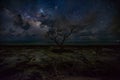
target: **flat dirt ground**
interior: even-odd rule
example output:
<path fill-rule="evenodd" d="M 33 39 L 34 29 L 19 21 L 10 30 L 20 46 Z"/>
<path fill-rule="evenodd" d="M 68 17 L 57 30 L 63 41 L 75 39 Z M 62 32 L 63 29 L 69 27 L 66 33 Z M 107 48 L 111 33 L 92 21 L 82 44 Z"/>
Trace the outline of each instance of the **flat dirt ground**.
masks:
<path fill-rule="evenodd" d="M 74 52 L 54 53 L 50 51 L 56 47 L 54 46 L 50 47 L 50 46 L 9 46 L 1 46 L 0 49 L 0 80 L 59 80 L 57 79 L 51 79 L 55 76 L 50 76 L 51 74 L 55 75 L 57 70 L 56 68 L 58 67 L 59 68 L 58 71 L 59 72 L 64 75 L 65 74 L 64 78 L 60 80 L 120 80 L 120 46 L 82 46 L 78 47 L 70 46 L 65 47 L 66 49 L 71 50 Z M 42 77 L 46 77 L 47 78 L 48 76 L 52 77 L 48 79 L 42 79 Z M 87 73 L 88 76 L 84 75 L 83 76 L 83 72 Z M 54 63 L 54 67 L 53 65 Z"/>

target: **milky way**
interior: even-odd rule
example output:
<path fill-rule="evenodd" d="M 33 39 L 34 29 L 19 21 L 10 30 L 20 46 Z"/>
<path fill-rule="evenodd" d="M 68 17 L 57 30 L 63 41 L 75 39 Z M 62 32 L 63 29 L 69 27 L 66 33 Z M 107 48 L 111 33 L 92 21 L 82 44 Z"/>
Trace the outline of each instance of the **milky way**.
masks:
<path fill-rule="evenodd" d="M 17 42 L 18 43 L 22 42 L 27 43 L 47 43 L 51 41 L 45 38 L 45 34 L 49 31 L 51 22 L 49 22 L 55 19 L 59 16 L 64 15 L 69 21 L 71 23 L 76 24 L 74 23 L 80 24 L 86 18 L 88 18 L 88 23 L 92 22 L 89 18 L 88 16 L 92 16 L 94 20 L 95 19 L 93 24 L 89 25 L 89 27 L 88 27 L 82 31 L 78 32 L 77 35 L 72 35 L 72 39 L 69 39 L 68 42 L 77 43 L 77 42 L 86 44 L 93 43 L 100 43 L 115 44 L 120 42 L 119 33 L 120 35 L 119 18 L 119 0 L 73 0 L 1 0 L 0 3 L 0 42 L 3 43 L 13 43 Z"/>

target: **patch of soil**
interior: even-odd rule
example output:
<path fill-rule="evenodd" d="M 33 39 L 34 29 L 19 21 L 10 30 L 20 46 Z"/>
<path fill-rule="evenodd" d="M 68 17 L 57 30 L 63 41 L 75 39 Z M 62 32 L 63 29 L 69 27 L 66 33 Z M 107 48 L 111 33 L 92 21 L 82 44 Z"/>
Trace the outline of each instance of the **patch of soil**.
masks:
<path fill-rule="evenodd" d="M 68 49 L 52 49 L 51 51 L 54 53 L 74 53 L 74 50 Z"/>

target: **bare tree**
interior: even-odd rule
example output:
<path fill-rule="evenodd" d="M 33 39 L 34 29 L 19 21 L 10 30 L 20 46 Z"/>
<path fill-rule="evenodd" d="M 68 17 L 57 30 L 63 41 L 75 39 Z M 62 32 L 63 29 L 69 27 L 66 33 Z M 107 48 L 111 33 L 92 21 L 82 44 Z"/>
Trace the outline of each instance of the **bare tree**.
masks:
<path fill-rule="evenodd" d="M 72 21 L 67 18 L 66 17 L 62 15 L 63 16 L 59 16 L 54 20 L 53 20 L 51 24 L 52 24 L 50 27 L 49 31 L 47 33 L 47 37 L 53 41 L 54 41 L 57 46 L 59 46 L 60 49 L 64 49 L 63 44 L 64 46 L 65 41 L 69 39 L 70 37 L 71 39 L 73 34 L 74 35 L 90 26 L 90 25 L 95 23 L 96 19 L 96 14 L 92 14 L 94 13 L 90 14 L 87 16 L 86 16 L 84 20 L 80 21 Z"/>

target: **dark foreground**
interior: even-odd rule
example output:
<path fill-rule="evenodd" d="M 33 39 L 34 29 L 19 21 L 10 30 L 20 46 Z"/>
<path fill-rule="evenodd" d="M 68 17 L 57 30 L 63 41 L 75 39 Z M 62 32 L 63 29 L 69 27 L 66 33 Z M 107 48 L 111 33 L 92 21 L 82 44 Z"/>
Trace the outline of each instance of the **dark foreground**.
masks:
<path fill-rule="evenodd" d="M 71 50 L 73 51 L 71 52 L 55 53 L 51 51 L 57 46 L 1 46 L 0 49 L 0 80 L 120 80 L 120 46 L 118 45 L 116 46 L 65 46 L 66 49 Z"/>

